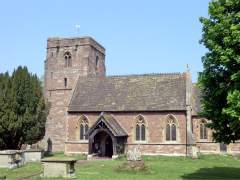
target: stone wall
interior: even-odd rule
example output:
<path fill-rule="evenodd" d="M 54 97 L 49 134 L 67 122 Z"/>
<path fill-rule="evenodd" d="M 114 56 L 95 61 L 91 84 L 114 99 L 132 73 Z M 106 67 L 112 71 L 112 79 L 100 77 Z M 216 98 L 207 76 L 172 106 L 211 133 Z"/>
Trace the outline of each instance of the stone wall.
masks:
<path fill-rule="evenodd" d="M 203 118 L 197 117 L 193 117 L 193 130 L 195 138 L 196 143 L 200 153 L 206 154 L 213 153 L 222 153 L 235 154 L 239 154 L 240 152 L 240 144 L 239 142 L 228 144 L 230 145 L 226 145 L 226 151 L 221 151 L 220 146 L 221 146 L 220 143 L 215 143 L 212 137 L 212 130 L 208 128 L 207 129 L 207 139 L 201 139 L 200 136 L 200 124 L 202 120 L 206 120 L 208 123 L 209 121 Z"/>
<path fill-rule="evenodd" d="M 141 144 L 140 146 L 140 150 L 143 156 L 144 155 L 158 155 L 175 156 L 186 156 L 186 144 L 168 144 L 164 143 L 162 144 Z M 127 144 L 127 148 L 128 150 L 132 150 L 139 145 L 135 144 Z"/>
<path fill-rule="evenodd" d="M 207 129 L 207 139 L 201 139 L 200 136 L 200 124 L 202 120 L 204 120 L 208 122 L 210 122 L 203 118 L 194 118 L 192 119 L 193 123 L 193 132 L 195 137 L 196 145 L 197 146 L 200 153 L 208 154 L 211 153 L 218 153 L 220 152 L 219 143 L 215 143 L 212 138 L 212 130 L 208 128 Z"/>
<path fill-rule="evenodd" d="M 227 147 L 227 152 L 231 154 L 240 154 L 240 142 L 238 141 L 239 142 L 229 144 Z"/>
<path fill-rule="evenodd" d="M 111 113 L 121 126 L 127 133 L 129 135 L 127 141 L 126 148 L 131 149 L 139 144 L 141 145 L 142 153 L 147 154 L 166 154 L 185 155 L 186 151 L 186 116 L 184 112 L 173 112 L 169 113 L 165 112 L 144 112 L 140 113 L 136 112 L 131 112 L 127 113 Z M 78 135 L 79 128 L 78 127 L 79 119 L 81 115 L 85 115 L 89 122 L 89 127 L 91 127 L 101 114 L 97 113 L 86 113 L 82 114 L 78 113 L 73 114 L 69 114 L 68 118 L 67 133 L 67 140 L 65 146 L 65 153 L 83 153 L 88 152 L 88 141 L 80 141 Z M 177 122 L 177 141 L 170 142 L 166 141 L 166 137 L 165 133 L 167 117 L 171 114 L 176 118 Z M 136 117 L 141 114 L 146 122 L 146 141 L 140 142 L 135 141 L 135 133 Z"/>
<path fill-rule="evenodd" d="M 64 151 L 64 145 L 66 138 L 67 108 L 74 89 L 76 85 L 78 79 L 82 76 L 105 76 L 105 49 L 98 43 L 90 37 L 83 37 L 81 38 L 49 38 L 47 45 L 47 54 L 45 64 L 45 76 L 44 93 L 46 98 L 50 102 L 51 106 L 48 118 L 46 124 L 46 133 L 45 137 L 43 141 L 44 145 L 47 146 L 47 140 L 50 139 L 52 143 L 52 151 Z M 69 52 L 71 56 L 71 66 L 67 67 L 65 65 L 65 53 Z M 65 87 L 65 78 L 67 82 Z"/>
<path fill-rule="evenodd" d="M 65 148 L 65 154 L 88 154 L 88 142 L 83 142 L 77 141 L 79 142 L 73 141 L 68 141 L 67 143 L 66 141 Z"/>
<path fill-rule="evenodd" d="M 129 135 L 127 141 L 126 150 L 131 149 L 139 145 L 142 153 L 146 155 L 173 155 L 182 156 L 186 155 L 186 116 L 184 112 L 173 112 L 169 113 L 165 112 L 144 112 L 140 113 L 134 112 L 123 113 L 118 113 L 114 112 L 116 113 L 112 113 L 113 116 L 127 133 Z M 65 147 L 65 154 L 88 153 L 88 140 L 80 141 L 79 138 L 78 127 L 79 119 L 82 115 L 86 116 L 89 122 L 89 127 L 91 127 L 101 114 L 98 113 L 77 113 L 73 114 L 69 114 L 67 124 L 67 137 Z M 219 153 L 240 154 L 240 144 L 239 142 L 232 144 L 227 145 L 227 152 L 220 152 L 220 143 L 215 143 L 212 138 L 212 131 L 208 128 L 208 134 L 207 139 L 200 139 L 200 121 L 203 119 L 194 117 L 193 120 L 193 131 L 197 148 L 200 153 L 206 154 L 213 153 L 217 154 Z M 172 115 L 178 120 L 177 142 L 169 142 L 165 140 L 165 127 L 166 119 L 170 113 Z M 147 126 L 146 137 L 146 141 L 141 143 L 135 141 L 135 129 L 136 117 L 141 114 L 144 118 Z"/>

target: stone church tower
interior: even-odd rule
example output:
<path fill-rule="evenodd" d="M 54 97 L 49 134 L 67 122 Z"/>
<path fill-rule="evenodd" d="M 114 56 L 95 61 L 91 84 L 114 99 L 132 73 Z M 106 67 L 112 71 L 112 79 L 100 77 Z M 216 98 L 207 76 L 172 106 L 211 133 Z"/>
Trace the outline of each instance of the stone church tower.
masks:
<path fill-rule="evenodd" d="M 64 151 L 64 145 L 66 138 L 66 128 L 67 110 L 71 96 L 75 87 L 77 81 L 79 77 L 88 76 L 105 76 L 105 49 L 98 43 L 93 39 L 89 37 L 81 37 L 79 38 L 49 38 L 47 42 L 47 54 L 45 64 L 45 79 L 44 90 L 45 96 L 51 104 L 49 115 L 46 124 L 46 132 L 45 136 L 44 141 L 51 140 L 53 151 Z"/>

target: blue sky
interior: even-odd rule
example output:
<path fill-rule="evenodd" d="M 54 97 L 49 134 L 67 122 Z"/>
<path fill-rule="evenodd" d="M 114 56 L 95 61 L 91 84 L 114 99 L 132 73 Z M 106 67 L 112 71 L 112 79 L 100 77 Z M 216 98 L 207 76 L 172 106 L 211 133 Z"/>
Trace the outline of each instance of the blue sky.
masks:
<path fill-rule="evenodd" d="M 0 13 L 0 37 L 1 41 L 0 48 L 1 55 L 0 62 L 0 72 L 11 71 L 19 65 L 24 65 L 28 67 L 31 72 L 36 73 L 41 77 L 44 73 L 44 62 L 46 51 L 46 41 L 48 37 L 53 37 L 92 36 L 106 48 L 106 59 L 107 75 L 139 74 L 148 73 L 175 72 L 185 72 L 187 63 L 192 71 L 193 82 L 197 80 L 197 72 L 202 71 L 202 65 L 201 58 L 207 50 L 198 42 L 201 38 L 201 25 L 199 21 L 200 16 L 208 16 L 208 4 L 209 0 L 173 0 L 169 1 L 157 0 L 123 0 L 119 1 L 107 0 L 103 0 L 99 1 L 95 0 L 43 0 L 39 1 L 25 0 L 18 1 L 8 0 L 1 2 Z M 79 34 L 75 28 L 76 24 L 80 25 Z"/>

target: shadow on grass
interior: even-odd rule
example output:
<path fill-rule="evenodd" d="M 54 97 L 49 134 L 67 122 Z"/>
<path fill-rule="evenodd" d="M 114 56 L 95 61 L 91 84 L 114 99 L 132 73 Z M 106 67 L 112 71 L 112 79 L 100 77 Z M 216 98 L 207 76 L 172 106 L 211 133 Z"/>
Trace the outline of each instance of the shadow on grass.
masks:
<path fill-rule="evenodd" d="M 240 179 L 240 168 L 228 167 L 214 167 L 212 168 L 202 168 L 195 172 L 190 174 L 186 174 L 181 177 L 181 178 L 185 180 L 194 179 L 228 179 L 228 180 L 235 179 Z"/>

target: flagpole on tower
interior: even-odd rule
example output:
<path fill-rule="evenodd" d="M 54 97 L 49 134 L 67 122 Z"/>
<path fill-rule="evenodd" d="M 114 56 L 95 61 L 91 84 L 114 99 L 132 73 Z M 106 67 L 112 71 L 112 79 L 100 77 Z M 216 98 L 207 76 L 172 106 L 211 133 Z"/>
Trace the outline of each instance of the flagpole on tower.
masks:
<path fill-rule="evenodd" d="M 78 24 L 75 25 L 76 31 L 78 37 L 80 33 L 79 34 L 80 30 L 80 25 Z"/>

